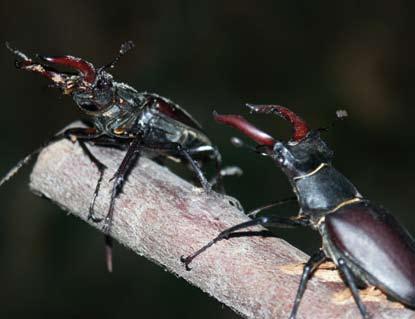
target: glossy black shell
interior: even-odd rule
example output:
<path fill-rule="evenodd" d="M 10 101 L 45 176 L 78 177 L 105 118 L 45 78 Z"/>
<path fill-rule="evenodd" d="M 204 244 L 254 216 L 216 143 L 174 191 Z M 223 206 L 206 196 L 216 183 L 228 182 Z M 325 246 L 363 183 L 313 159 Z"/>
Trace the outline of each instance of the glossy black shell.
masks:
<path fill-rule="evenodd" d="M 381 208 L 375 206 L 368 201 L 363 201 L 358 203 L 344 206 L 334 213 L 327 215 L 325 219 L 325 240 L 328 241 L 329 255 L 335 261 L 343 257 L 354 273 L 367 282 L 379 288 L 389 295 L 409 306 L 415 307 L 415 247 L 413 239 L 394 217 Z"/>
<path fill-rule="evenodd" d="M 293 180 L 292 184 L 295 192 L 298 196 L 298 200 L 303 213 L 308 214 L 315 212 L 323 212 L 323 214 L 336 207 L 343 202 L 360 196 L 357 190 L 351 182 L 334 168 L 330 164 L 321 169 L 316 173 L 304 178 Z"/>

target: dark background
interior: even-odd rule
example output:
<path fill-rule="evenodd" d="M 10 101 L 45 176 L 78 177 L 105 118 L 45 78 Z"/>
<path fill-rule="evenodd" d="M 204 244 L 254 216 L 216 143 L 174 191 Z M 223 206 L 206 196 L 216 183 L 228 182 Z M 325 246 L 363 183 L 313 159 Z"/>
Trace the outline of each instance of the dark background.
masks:
<path fill-rule="evenodd" d="M 98 65 L 108 62 L 124 40 L 133 40 L 137 47 L 123 59 L 112 73 L 121 81 L 127 82 L 139 90 L 149 90 L 171 98 L 192 113 L 204 126 L 207 132 L 220 147 L 226 163 L 240 165 L 246 174 L 239 179 L 228 179 L 227 188 L 248 209 L 291 194 L 287 181 L 269 160 L 230 145 L 229 139 L 236 131 L 212 122 L 211 110 L 248 115 L 243 103 L 277 103 L 292 107 L 315 128 L 329 125 L 338 108 L 346 108 L 351 116 L 326 133 L 326 139 L 336 152 L 335 165 L 357 185 L 362 194 L 384 205 L 415 234 L 414 195 L 414 114 L 414 6 L 404 1 L 366 3 L 359 1 L 348 1 L 346 5 L 331 1 L 238 1 L 88 1 L 70 2 L 44 1 L 28 4 L 1 0 L 0 15 L 1 43 L 7 40 L 27 53 L 70 54 L 86 58 Z M 191 286 L 118 245 L 115 251 L 115 273 L 107 275 L 103 259 L 103 242 L 100 234 L 75 218 L 66 216 L 58 207 L 31 194 L 27 186 L 29 169 L 0 190 L 0 318 L 44 318 L 54 316 L 61 318 L 148 318 L 238 318 L 231 311 Z M 19 72 L 13 68 L 13 56 L 3 47 L 0 51 L 1 82 L 0 173 L 4 173 L 18 160 L 55 132 L 80 116 L 69 97 L 60 98 L 59 91 L 47 88 L 48 82 L 36 75 Z M 301 230 L 280 232 L 284 238 L 309 253 L 317 249 L 320 243 L 317 234 Z M 290 134 L 289 125 L 275 117 L 251 116 L 251 120 L 277 137 L 287 139 Z M 287 212 L 296 213 L 295 206 Z"/>

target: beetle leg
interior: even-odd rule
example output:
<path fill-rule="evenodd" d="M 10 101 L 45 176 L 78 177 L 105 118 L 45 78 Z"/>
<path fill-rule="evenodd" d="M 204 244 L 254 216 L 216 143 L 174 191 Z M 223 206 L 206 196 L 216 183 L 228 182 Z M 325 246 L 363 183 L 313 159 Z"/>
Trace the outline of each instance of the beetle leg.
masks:
<path fill-rule="evenodd" d="M 65 137 L 60 134 L 53 137 L 49 140 L 44 143 L 38 148 L 19 161 L 4 175 L 0 181 L 0 186 L 1 186 L 15 175 L 22 167 L 30 162 L 34 156 L 37 156 L 43 149 L 57 141 L 62 139 Z"/>
<path fill-rule="evenodd" d="M 94 208 L 95 204 L 100 188 L 104 174 L 104 172 L 107 167 L 95 157 L 86 145 L 84 141 L 85 140 L 78 139 L 78 142 L 84 152 L 97 168 L 99 172 L 99 176 L 94 192 L 92 200 L 90 204 L 89 211 L 87 218 L 89 220 L 91 220 L 96 223 L 102 221 L 102 218 L 99 218 L 94 215 Z"/>
<path fill-rule="evenodd" d="M 95 217 L 94 212 L 94 208 L 95 204 L 100 188 L 106 166 L 95 157 L 86 145 L 84 141 L 92 141 L 90 142 L 98 141 L 103 135 L 93 128 L 70 128 L 61 133 L 66 138 L 74 142 L 77 141 L 81 147 L 84 153 L 91 161 L 95 165 L 99 172 L 99 176 L 94 192 L 92 200 L 90 204 L 89 211 L 87 219 L 96 222 L 100 222 L 102 219 Z"/>
<path fill-rule="evenodd" d="M 111 192 L 111 196 L 109 209 L 105 218 L 103 229 L 106 234 L 109 234 L 113 217 L 115 200 L 121 191 L 127 177 L 133 167 L 139 156 L 140 151 L 141 147 L 141 137 L 133 140 L 128 149 L 120 165 L 114 175 L 110 180 L 114 181 Z"/>
<path fill-rule="evenodd" d="M 140 153 L 141 146 L 142 140 L 142 136 L 140 135 L 132 141 L 128 148 L 127 152 L 124 157 L 119 167 L 114 175 L 110 180 L 114 180 L 111 192 L 111 196 L 109 208 L 106 216 L 104 220 L 103 231 L 105 235 L 106 251 L 106 256 L 107 268 L 109 272 L 112 272 L 112 239 L 110 235 L 114 211 L 115 200 L 118 196 L 121 191 L 127 177 L 131 170 L 134 166 L 139 157 Z"/>
<path fill-rule="evenodd" d="M 362 301 L 359 294 L 359 291 L 356 284 L 355 279 L 352 272 L 348 266 L 343 258 L 339 258 L 337 264 L 340 270 L 344 275 L 344 278 L 351 291 L 351 292 L 356 303 L 363 318 L 370 318 Z"/>
<path fill-rule="evenodd" d="M 148 143 L 144 142 L 142 147 L 157 151 L 171 153 L 175 154 L 180 155 L 186 159 L 191 166 L 199 181 L 204 190 L 208 193 L 211 191 L 212 187 L 204 175 L 201 169 L 196 161 L 192 158 L 191 154 L 199 153 L 201 152 L 200 148 L 188 149 L 184 149 L 180 144 L 176 143 L 162 143 L 158 144 L 152 143 Z"/>
<path fill-rule="evenodd" d="M 225 193 L 224 184 L 223 186 L 222 166 L 222 157 L 220 153 L 216 147 L 208 146 L 203 146 L 199 147 L 196 147 L 198 148 L 188 150 L 189 154 L 196 154 L 206 152 L 210 153 L 215 162 L 215 171 L 216 171 L 215 175 L 209 183 L 212 188 L 214 185 L 218 185 L 218 191 L 223 194 Z M 206 147 L 208 147 L 207 151 Z"/>
<path fill-rule="evenodd" d="M 186 150 L 191 155 L 197 155 L 207 153 L 209 157 L 215 161 L 215 169 L 216 173 L 209 181 L 211 187 L 217 186 L 218 192 L 225 195 L 225 190 L 223 181 L 223 177 L 230 176 L 238 176 L 242 175 L 242 171 L 239 167 L 235 166 L 229 166 L 222 168 L 222 157 L 220 153 L 216 147 L 208 145 L 205 145 Z"/>
<path fill-rule="evenodd" d="M 26 164 L 35 156 L 40 153 L 43 149 L 56 142 L 65 138 L 66 138 L 74 142 L 78 142 L 81 147 L 83 151 L 97 168 L 99 172 L 99 176 L 97 185 L 95 188 L 94 194 L 89 210 L 88 218 L 95 222 L 101 221 L 93 215 L 93 208 L 95 204 L 95 201 L 99 191 L 106 166 L 99 161 L 91 152 L 86 145 L 84 141 L 93 141 L 97 139 L 102 135 L 92 128 L 87 128 L 81 127 L 79 128 L 70 128 L 64 131 L 53 136 L 50 140 L 46 142 L 40 147 L 28 155 L 17 163 L 0 181 L 0 186 L 6 182 L 11 178 Z"/>
<path fill-rule="evenodd" d="M 215 162 L 215 165 L 216 173 L 214 177 L 211 181 L 210 183 L 213 187 L 213 185 L 218 185 L 218 191 L 223 194 L 225 194 L 225 189 L 223 181 L 222 168 L 222 157 L 220 153 L 216 147 L 213 147 L 212 154 L 214 158 Z"/>
<path fill-rule="evenodd" d="M 187 270 L 192 270 L 189 266 L 193 259 L 213 245 L 219 241 L 224 239 L 228 239 L 231 234 L 239 230 L 254 226 L 262 225 L 268 227 L 288 227 L 288 228 L 300 226 L 308 226 L 308 221 L 295 219 L 295 217 L 291 218 L 288 218 L 273 216 L 270 217 L 263 216 L 257 217 L 249 221 L 241 223 L 224 230 L 216 237 L 201 248 L 192 254 L 186 257 L 181 256 L 180 260 L 184 263 Z"/>
<path fill-rule="evenodd" d="M 36 149 L 21 160 L 13 167 L 8 172 L 0 181 L 0 186 L 1 186 L 16 174 L 24 165 L 28 164 L 33 157 L 37 155 L 44 149 L 50 145 L 56 142 L 65 138 L 71 139 L 69 138 L 73 137 L 76 139 L 81 139 L 85 136 L 80 133 L 85 132 L 92 130 L 89 128 L 72 128 L 60 133 L 55 135 L 47 141 L 43 143 L 40 147 Z M 95 137 L 98 135 L 95 133 Z M 89 137 L 92 138 L 92 136 Z"/>
<path fill-rule="evenodd" d="M 289 319 L 295 319 L 300 303 L 306 288 L 307 283 L 311 276 L 315 270 L 321 263 L 327 259 L 325 254 L 321 249 L 320 251 L 312 255 L 305 265 L 303 271 L 299 287 L 297 291 L 296 297 L 294 303 Z"/>
<path fill-rule="evenodd" d="M 210 192 L 212 188 L 211 184 L 208 181 L 204 175 L 200 167 L 196 161 L 192 158 L 188 151 L 184 149 L 178 144 L 177 145 L 177 153 L 182 155 L 188 162 L 191 166 L 197 177 L 201 185 L 206 192 Z"/>

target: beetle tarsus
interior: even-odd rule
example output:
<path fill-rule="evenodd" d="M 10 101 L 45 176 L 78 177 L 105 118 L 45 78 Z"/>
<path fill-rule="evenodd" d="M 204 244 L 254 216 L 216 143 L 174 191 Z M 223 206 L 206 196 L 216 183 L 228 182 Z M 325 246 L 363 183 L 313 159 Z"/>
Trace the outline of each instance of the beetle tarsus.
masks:
<path fill-rule="evenodd" d="M 192 256 L 190 256 L 184 257 L 183 254 L 180 258 L 180 260 L 183 264 L 184 262 L 185 268 L 187 271 L 191 271 L 192 269 L 189 265 L 192 261 Z"/>

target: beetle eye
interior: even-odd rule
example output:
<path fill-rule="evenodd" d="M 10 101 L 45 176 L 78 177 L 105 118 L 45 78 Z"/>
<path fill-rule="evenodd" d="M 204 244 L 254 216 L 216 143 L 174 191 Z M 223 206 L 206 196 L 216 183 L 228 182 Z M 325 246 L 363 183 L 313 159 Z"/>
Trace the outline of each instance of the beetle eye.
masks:
<path fill-rule="evenodd" d="M 95 89 L 100 91 L 105 90 L 103 91 L 108 90 L 112 87 L 112 83 L 109 81 L 105 79 L 99 79 L 96 84 L 95 87 Z"/>
<path fill-rule="evenodd" d="M 285 160 L 284 156 L 280 153 L 277 153 L 275 157 L 279 164 L 284 166 L 285 164 Z"/>

